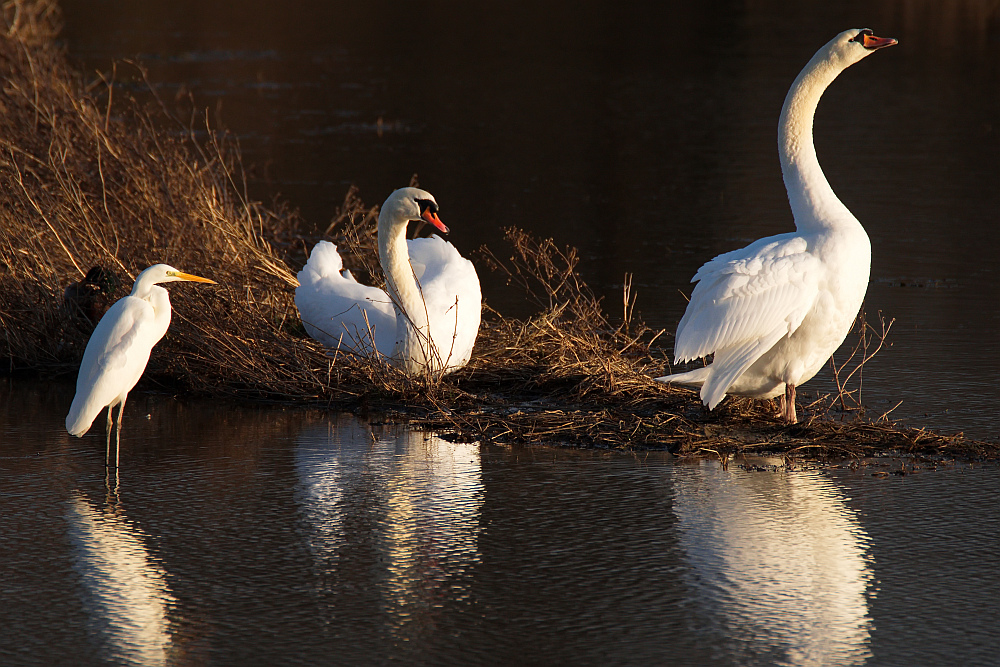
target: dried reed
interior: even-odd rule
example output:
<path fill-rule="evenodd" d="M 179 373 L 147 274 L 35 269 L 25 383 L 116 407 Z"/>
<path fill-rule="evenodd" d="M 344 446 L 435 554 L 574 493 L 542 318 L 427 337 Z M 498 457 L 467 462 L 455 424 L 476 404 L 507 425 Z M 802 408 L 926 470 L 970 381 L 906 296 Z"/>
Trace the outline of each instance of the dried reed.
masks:
<path fill-rule="evenodd" d="M 221 288 L 206 291 L 173 289 L 174 325 L 149 364 L 148 376 L 207 391 L 241 395 L 264 397 L 308 397 L 326 393 L 326 356 L 320 348 L 292 335 L 297 319 L 291 294 L 296 279 L 270 241 L 296 225 L 295 213 L 282 208 L 268 208 L 247 198 L 238 152 L 231 138 L 205 128 L 207 140 L 198 141 L 194 125 L 178 125 L 173 119 L 126 96 L 108 80 L 91 89 L 70 69 L 51 39 L 59 30 L 59 8 L 51 1 L 5 4 L 7 31 L 0 40 L 0 65 L 4 85 L 0 93 L 0 273 L 0 321 L 4 333 L 0 353 L 11 369 L 32 368 L 49 372 L 74 372 L 90 331 L 62 309 L 63 288 L 83 277 L 91 266 L 103 266 L 127 291 L 135 276 L 148 265 L 162 261 L 218 280 Z"/>

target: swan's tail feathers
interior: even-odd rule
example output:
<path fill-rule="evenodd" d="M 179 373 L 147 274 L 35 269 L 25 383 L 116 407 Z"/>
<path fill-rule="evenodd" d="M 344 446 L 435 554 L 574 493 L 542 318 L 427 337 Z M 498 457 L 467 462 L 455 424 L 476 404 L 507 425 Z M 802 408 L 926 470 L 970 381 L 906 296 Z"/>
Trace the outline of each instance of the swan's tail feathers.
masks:
<path fill-rule="evenodd" d="M 703 403 L 712 409 L 725 398 L 727 389 L 731 383 L 724 384 L 720 382 L 715 372 L 717 361 L 707 366 L 686 372 L 655 378 L 659 382 L 676 384 L 701 388 L 700 395 Z"/>
<path fill-rule="evenodd" d="M 309 284 L 314 283 L 324 278 L 335 277 L 348 277 L 342 276 L 343 262 L 335 244 L 327 241 L 320 241 L 314 247 L 303 269 L 297 276 L 301 284 Z"/>
<path fill-rule="evenodd" d="M 300 284 L 295 290 L 295 303 L 307 334 L 328 347 L 364 355 L 391 353 L 395 341 L 396 317 L 389 297 L 383 290 L 358 283 L 345 268 L 336 246 L 330 242 L 320 241 L 315 246 L 305 266 L 298 274 Z"/>
<path fill-rule="evenodd" d="M 770 334 L 759 339 L 748 341 L 734 347 L 716 351 L 713 362 L 707 366 L 692 371 L 654 378 L 660 382 L 700 387 L 700 396 L 704 404 L 713 409 L 725 398 L 731 386 L 767 351 L 786 333 L 788 329 L 778 328 Z"/>
<path fill-rule="evenodd" d="M 725 391 L 729 385 L 723 386 L 719 395 L 714 378 L 715 363 L 687 372 L 655 378 L 656 381 L 701 388 L 700 395 L 702 401 L 712 409 L 726 396 Z"/>
<path fill-rule="evenodd" d="M 701 387 L 705 382 L 709 376 L 711 367 L 707 366 L 690 371 L 655 378 L 655 382 L 670 383 L 696 387 Z"/>
<path fill-rule="evenodd" d="M 787 332 L 787 327 L 778 327 L 768 335 L 722 350 L 717 350 L 712 364 L 706 368 L 711 369 L 706 380 L 701 389 L 701 398 L 710 409 L 714 409 L 725 397 L 729 389 L 760 357 L 774 346 Z"/>

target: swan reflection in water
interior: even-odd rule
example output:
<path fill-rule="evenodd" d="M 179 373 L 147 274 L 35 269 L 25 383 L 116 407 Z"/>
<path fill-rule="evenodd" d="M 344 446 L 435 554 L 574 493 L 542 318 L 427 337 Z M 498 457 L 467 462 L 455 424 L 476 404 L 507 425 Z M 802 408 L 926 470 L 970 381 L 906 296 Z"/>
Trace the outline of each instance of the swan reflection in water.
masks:
<path fill-rule="evenodd" d="M 318 576 L 329 584 L 355 590 L 360 587 L 374 592 L 379 614 L 387 616 L 394 635 L 404 637 L 435 621 L 436 610 L 444 599 L 454 598 L 459 582 L 480 559 L 478 547 L 479 521 L 484 495 L 478 444 L 450 443 L 432 434 L 399 427 L 373 429 L 349 416 L 342 416 L 300 435 L 294 459 L 299 483 L 299 500 Z M 343 610 L 343 598 L 330 597 Z"/>
<path fill-rule="evenodd" d="M 175 601 L 167 585 L 164 571 L 151 557 L 144 544 L 145 536 L 139 528 L 129 523 L 118 504 L 110 504 L 101 511 L 80 493 L 71 496 L 67 513 L 69 534 L 74 546 L 74 562 L 82 583 L 84 606 L 106 659 L 113 664 L 165 665 L 171 650 L 171 636 L 168 630 L 167 610 Z"/>
<path fill-rule="evenodd" d="M 706 635 L 728 658 L 739 657 L 741 664 L 798 665 L 860 665 L 871 655 L 869 647 L 871 624 L 865 591 L 874 579 L 865 552 L 870 540 L 833 482 L 818 472 L 725 470 L 715 462 L 705 461 L 694 467 L 681 466 L 676 474 L 674 510 L 679 519 L 681 543 L 688 566 L 686 574 L 696 609 L 693 632 Z M 764 463 L 781 464 L 780 458 Z"/>

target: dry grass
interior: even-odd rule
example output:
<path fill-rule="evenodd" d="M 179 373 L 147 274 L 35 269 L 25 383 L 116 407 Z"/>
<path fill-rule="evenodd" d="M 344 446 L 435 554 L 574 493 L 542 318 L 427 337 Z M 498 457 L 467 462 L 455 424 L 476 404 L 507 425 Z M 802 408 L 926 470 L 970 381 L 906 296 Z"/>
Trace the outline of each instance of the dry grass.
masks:
<path fill-rule="evenodd" d="M 49 0 L 5 4 L 6 34 L 0 38 L 0 66 L 4 83 L 0 93 L 0 317 L 0 356 L 11 370 L 24 369 L 47 375 L 74 375 L 93 324 L 63 307 L 63 289 L 98 264 L 118 279 L 123 296 L 140 270 L 159 261 L 217 280 L 219 287 L 173 285 L 174 320 L 167 335 L 154 351 L 144 378 L 207 395 L 276 400 L 401 415 L 418 425 L 442 430 L 457 438 L 504 443 L 549 443 L 616 448 L 664 448 L 681 453 L 763 450 L 860 455 L 885 450 L 982 456 L 996 455 L 996 446 L 896 426 L 887 420 L 832 420 L 825 405 L 806 407 L 804 423 L 790 428 L 780 423 L 772 404 L 732 398 L 709 414 L 690 390 L 662 386 L 650 379 L 664 370 L 665 351 L 653 346 L 661 337 L 632 319 L 630 289 L 623 290 L 620 324 L 613 324 L 576 271 L 576 251 L 510 229 L 511 258 L 503 260 L 484 250 L 485 264 L 503 272 L 539 305 L 539 314 L 525 321 L 507 319 L 488 309 L 470 365 L 444 378 L 409 378 L 377 359 L 330 355 L 305 335 L 293 303 L 294 271 L 315 239 L 302 237 L 296 213 L 282 206 L 265 206 L 248 198 L 238 147 L 231 137 L 213 131 L 204 118 L 178 123 L 160 104 L 145 105 L 123 94 L 110 77 L 90 87 L 68 67 L 52 40 L 59 27 L 59 9 Z M 374 239 L 377 209 L 365 205 L 352 190 L 329 230 L 356 276 L 379 284 Z"/>
<path fill-rule="evenodd" d="M 74 372 L 90 330 L 62 309 L 63 289 L 98 264 L 117 277 L 126 294 L 137 274 L 148 265 L 161 261 L 218 280 L 219 288 L 193 289 L 187 286 L 172 289 L 174 324 L 149 365 L 149 375 L 203 391 L 258 397 L 316 397 L 328 392 L 326 357 L 321 349 L 293 335 L 299 325 L 291 295 L 296 278 L 270 240 L 296 226 L 295 214 L 283 208 L 268 208 L 248 199 L 238 152 L 232 140 L 203 126 L 199 140 L 193 124 L 182 124 L 125 96 L 108 81 L 89 87 L 71 70 L 49 37 L 58 30 L 59 9 L 51 2 L 22 2 L 5 6 L 9 29 L 0 42 L 3 88 L 0 92 L 0 168 L 3 185 L 0 194 L 0 269 L 4 286 L 0 292 L 1 354 L 13 368 L 31 368 L 52 372 Z"/>

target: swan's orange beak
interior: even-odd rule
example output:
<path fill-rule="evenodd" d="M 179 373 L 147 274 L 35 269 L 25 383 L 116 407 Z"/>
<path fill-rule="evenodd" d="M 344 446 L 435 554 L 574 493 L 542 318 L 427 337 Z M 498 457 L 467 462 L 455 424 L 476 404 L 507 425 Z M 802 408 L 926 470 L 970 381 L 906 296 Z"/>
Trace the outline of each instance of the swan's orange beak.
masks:
<path fill-rule="evenodd" d="M 897 40 L 893 38 L 884 38 L 866 34 L 863 37 L 863 46 L 867 49 L 873 50 L 897 44 Z"/>
<path fill-rule="evenodd" d="M 443 223 L 435 212 L 432 212 L 428 207 L 420 216 L 439 230 L 445 233 L 449 233 L 449 228 Z"/>

